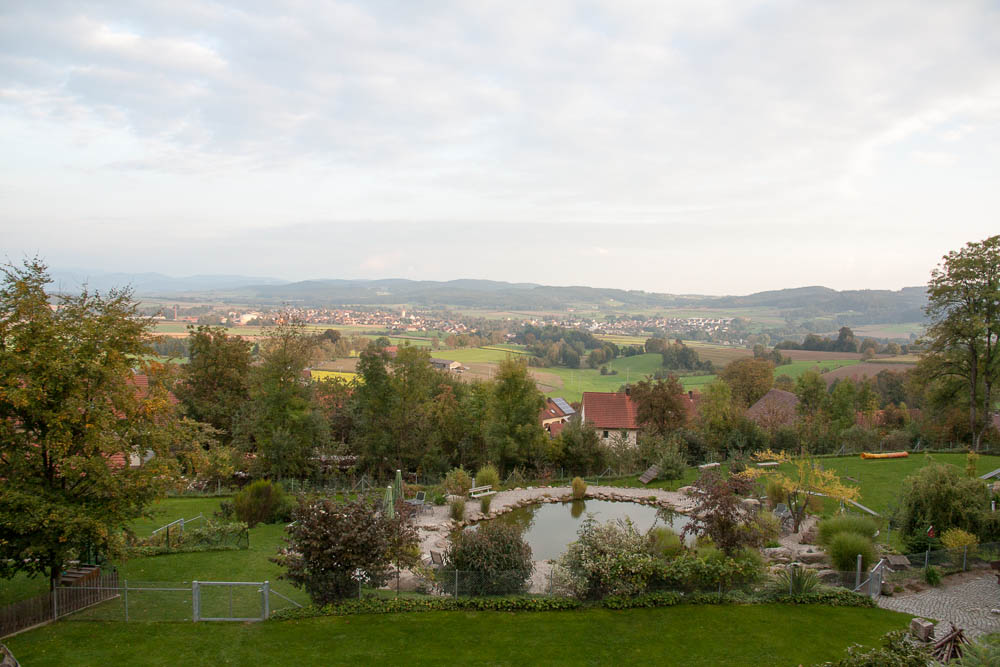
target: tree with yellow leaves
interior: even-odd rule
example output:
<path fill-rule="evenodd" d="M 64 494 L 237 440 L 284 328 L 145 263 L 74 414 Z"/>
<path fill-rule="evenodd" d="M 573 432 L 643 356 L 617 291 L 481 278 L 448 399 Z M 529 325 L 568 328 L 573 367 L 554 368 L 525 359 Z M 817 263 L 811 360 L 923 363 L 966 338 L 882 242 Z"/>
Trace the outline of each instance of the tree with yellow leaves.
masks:
<path fill-rule="evenodd" d="M 813 496 L 826 496 L 842 502 L 857 499 L 858 489 L 843 483 L 833 470 L 824 469 L 814 457 L 793 457 L 784 452 L 777 453 L 767 450 L 753 454 L 753 459 L 760 462 L 771 461 L 780 463 L 786 469 L 769 473 L 768 479 L 780 488 L 793 520 L 793 532 L 797 533 L 805 517 L 809 498 Z M 760 468 L 748 468 L 745 472 L 755 477 L 762 475 L 766 472 Z"/>

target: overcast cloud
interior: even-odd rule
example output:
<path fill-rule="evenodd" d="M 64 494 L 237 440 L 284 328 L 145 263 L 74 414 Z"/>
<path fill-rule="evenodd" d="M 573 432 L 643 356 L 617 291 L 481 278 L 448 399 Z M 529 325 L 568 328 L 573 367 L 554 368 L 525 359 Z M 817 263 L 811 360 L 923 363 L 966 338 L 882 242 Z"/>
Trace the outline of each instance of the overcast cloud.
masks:
<path fill-rule="evenodd" d="M 37 252 L 55 266 L 171 273 L 242 273 L 290 278 L 330 277 L 485 278 L 693 293 L 739 293 L 814 283 L 839 288 L 890 288 L 923 283 L 942 253 L 1000 231 L 1000 4 L 993 2 L 546 1 L 358 2 L 148 0 L 111 2 L 29 0 L 0 3 L 0 252 L 14 260 Z"/>

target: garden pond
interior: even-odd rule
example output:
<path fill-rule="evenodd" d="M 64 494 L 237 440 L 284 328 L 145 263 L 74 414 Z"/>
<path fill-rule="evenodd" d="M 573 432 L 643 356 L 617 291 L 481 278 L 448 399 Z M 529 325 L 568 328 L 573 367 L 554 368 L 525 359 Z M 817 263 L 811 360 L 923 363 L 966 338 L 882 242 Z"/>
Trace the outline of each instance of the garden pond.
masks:
<path fill-rule="evenodd" d="M 596 521 L 602 523 L 629 518 L 640 532 L 645 532 L 653 526 L 668 526 L 677 534 L 687 525 L 689 518 L 682 514 L 675 514 L 669 519 L 655 507 L 636 503 L 590 499 L 567 502 L 535 504 L 508 512 L 492 520 L 514 525 L 520 528 L 524 538 L 531 548 L 533 560 L 547 560 L 559 558 L 566 550 L 568 545 L 577 539 L 577 532 L 588 515 L 593 515 Z M 693 536 L 688 539 L 689 543 L 693 542 Z"/>

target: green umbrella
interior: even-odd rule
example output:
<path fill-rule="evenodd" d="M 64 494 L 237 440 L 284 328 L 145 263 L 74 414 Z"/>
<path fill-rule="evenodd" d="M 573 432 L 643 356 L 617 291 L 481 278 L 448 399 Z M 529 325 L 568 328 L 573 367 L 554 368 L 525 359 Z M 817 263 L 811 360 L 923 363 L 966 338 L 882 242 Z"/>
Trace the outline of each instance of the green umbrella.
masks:
<path fill-rule="evenodd" d="M 397 469 L 396 471 L 394 493 L 395 491 L 395 499 L 398 501 L 404 499 L 403 488 L 403 484 L 402 479 L 401 470 Z"/>
<path fill-rule="evenodd" d="M 388 518 L 393 519 L 395 515 L 393 492 L 393 486 L 387 486 L 384 501 L 384 513 Z"/>

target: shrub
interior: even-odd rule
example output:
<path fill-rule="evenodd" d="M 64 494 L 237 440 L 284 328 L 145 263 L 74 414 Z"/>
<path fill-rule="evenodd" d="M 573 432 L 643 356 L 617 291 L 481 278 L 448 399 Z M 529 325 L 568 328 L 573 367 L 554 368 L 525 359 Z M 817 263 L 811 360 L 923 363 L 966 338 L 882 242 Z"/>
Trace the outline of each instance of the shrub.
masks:
<path fill-rule="evenodd" d="M 496 467 L 492 464 L 488 463 L 479 469 L 475 478 L 475 486 L 484 486 L 489 485 L 498 490 L 500 483 L 500 476 Z"/>
<path fill-rule="evenodd" d="M 799 567 L 789 566 L 777 574 L 768 589 L 776 594 L 801 595 L 814 593 L 820 585 L 818 577 L 814 571 Z"/>
<path fill-rule="evenodd" d="M 581 477 L 575 477 L 572 481 L 572 495 L 574 499 L 579 500 L 583 499 L 585 496 L 587 488 L 587 484 Z"/>
<path fill-rule="evenodd" d="M 459 591 L 450 590 L 453 594 L 474 595 L 494 595 L 524 592 L 534 569 L 530 548 L 524 541 L 518 527 L 496 521 L 488 521 L 480 524 L 475 530 L 465 529 L 453 539 L 446 556 L 446 564 L 440 573 L 442 582 L 446 587 L 450 584 L 454 589 L 457 569 Z"/>
<path fill-rule="evenodd" d="M 817 530 L 817 544 L 828 546 L 835 535 L 847 532 L 856 534 L 866 538 L 871 539 L 878 528 L 877 522 L 873 518 L 857 515 L 842 514 L 820 521 Z"/>
<path fill-rule="evenodd" d="M 431 499 L 433 504 L 436 506 L 442 506 L 447 503 L 447 499 L 445 495 L 441 493 L 434 493 Z"/>
<path fill-rule="evenodd" d="M 639 533 L 629 519 L 599 525 L 591 515 L 584 520 L 577 534 L 578 540 L 571 543 L 559 562 L 561 571 L 565 573 L 564 586 L 575 596 L 582 599 L 600 599 L 609 595 L 635 595 L 645 591 L 648 580 L 655 568 L 656 558 L 649 553 L 645 536 Z"/>
<path fill-rule="evenodd" d="M 871 539 L 851 532 L 843 532 L 833 536 L 827 549 L 835 568 L 840 571 L 852 571 L 857 568 L 857 555 L 862 555 L 861 569 L 867 569 L 874 560 L 874 549 Z"/>
<path fill-rule="evenodd" d="M 443 484 L 446 491 L 452 495 L 463 496 L 467 496 L 473 485 L 473 480 L 463 468 L 459 467 L 453 469 L 446 474 Z"/>
<path fill-rule="evenodd" d="M 655 556 L 669 560 L 674 558 L 684 552 L 685 548 L 681 537 L 668 527 L 662 526 L 651 529 L 647 534 L 647 538 L 649 542 L 649 551 Z"/>
<path fill-rule="evenodd" d="M 259 480 L 252 482 L 233 498 L 233 511 L 237 519 L 247 524 L 250 529 L 261 523 L 274 523 L 288 520 L 294 507 L 294 501 L 286 494 L 281 486 L 268 480 Z"/>
<path fill-rule="evenodd" d="M 758 547 L 777 535 L 775 529 L 777 521 L 769 521 L 766 517 L 755 513 L 743 504 L 741 495 L 746 493 L 749 482 L 745 478 L 734 476 L 726 478 L 714 470 L 703 472 L 695 484 L 701 492 L 696 498 L 696 504 L 691 513 L 691 520 L 682 531 L 684 535 L 694 534 L 710 537 L 715 545 L 730 554 L 744 547 Z"/>
<path fill-rule="evenodd" d="M 776 480 L 772 478 L 768 478 L 765 485 L 765 491 L 768 504 L 771 509 L 775 508 L 780 503 L 785 503 L 787 498 L 787 493 L 781 484 Z"/>
<path fill-rule="evenodd" d="M 682 478 L 687 465 L 686 456 L 683 450 L 682 445 L 678 438 L 671 438 L 661 453 L 657 463 L 660 469 L 660 473 L 659 477 L 666 480 L 677 480 Z"/>
<path fill-rule="evenodd" d="M 963 667 L 993 667 L 1000 664 L 1000 636 L 994 634 L 981 637 L 977 641 L 963 647 L 963 655 L 953 664 Z"/>
<path fill-rule="evenodd" d="M 455 521 L 462 521 L 465 517 L 465 508 L 466 506 L 464 498 L 450 500 L 449 507 L 450 517 Z"/>
<path fill-rule="evenodd" d="M 491 504 L 492 496 L 487 495 L 480 498 L 480 509 L 481 513 L 485 514 L 489 513 Z"/>
<path fill-rule="evenodd" d="M 835 663 L 824 663 L 828 666 L 845 667 L 925 667 L 932 662 L 929 647 L 909 640 L 905 631 L 893 631 L 885 635 L 882 640 L 882 647 L 869 649 L 856 643 L 847 649 L 847 656 Z"/>
<path fill-rule="evenodd" d="M 910 539 L 926 532 L 928 526 L 932 525 L 939 531 L 945 531 L 950 528 L 959 528 L 977 535 L 989 505 L 989 491 L 980 479 L 965 477 L 957 466 L 930 463 L 904 480 L 898 519 L 902 534 Z"/>
<path fill-rule="evenodd" d="M 926 583 L 937 588 L 941 581 L 941 577 L 939 571 L 933 566 L 929 565 L 923 569 L 923 576 Z"/>
<path fill-rule="evenodd" d="M 975 536 L 968 532 L 958 528 L 952 528 L 945 531 L 941 537 L 941 543 L 947 549 L 962 551 L 965 547 L 974 547 L 978 545 L 978 540 Z"/>
<path fill-rule="evenodd" d="M 315 604 L 322 604 L 357 595 L 361 584 L 378 587 L 388 582 L 392 560 L 406 566 L 417 542 L 417 535 L 410 522 L 408 513 L 400 510 L 392 519 L 380 511 L 378 504 L 361 499 L 338 503 L 326 498 L 301 501 L 293 513 L 293 522 L 286 529 L 286 546 L 272 561 L 287 569 L 280 577 L 305 590 Z"/>
<path fill-rule="evenodd" d="M 687 591 L 728 589 L 753 583 L 759 580 L 763 573 L 763 562 L 759 553 L 752 549 L 741 550 L 730 556 L 716 549 L 707 549 L 699 553 L 684 553 L 670 561 L 658 561 L 650 578 L 651 586 Z"/>

